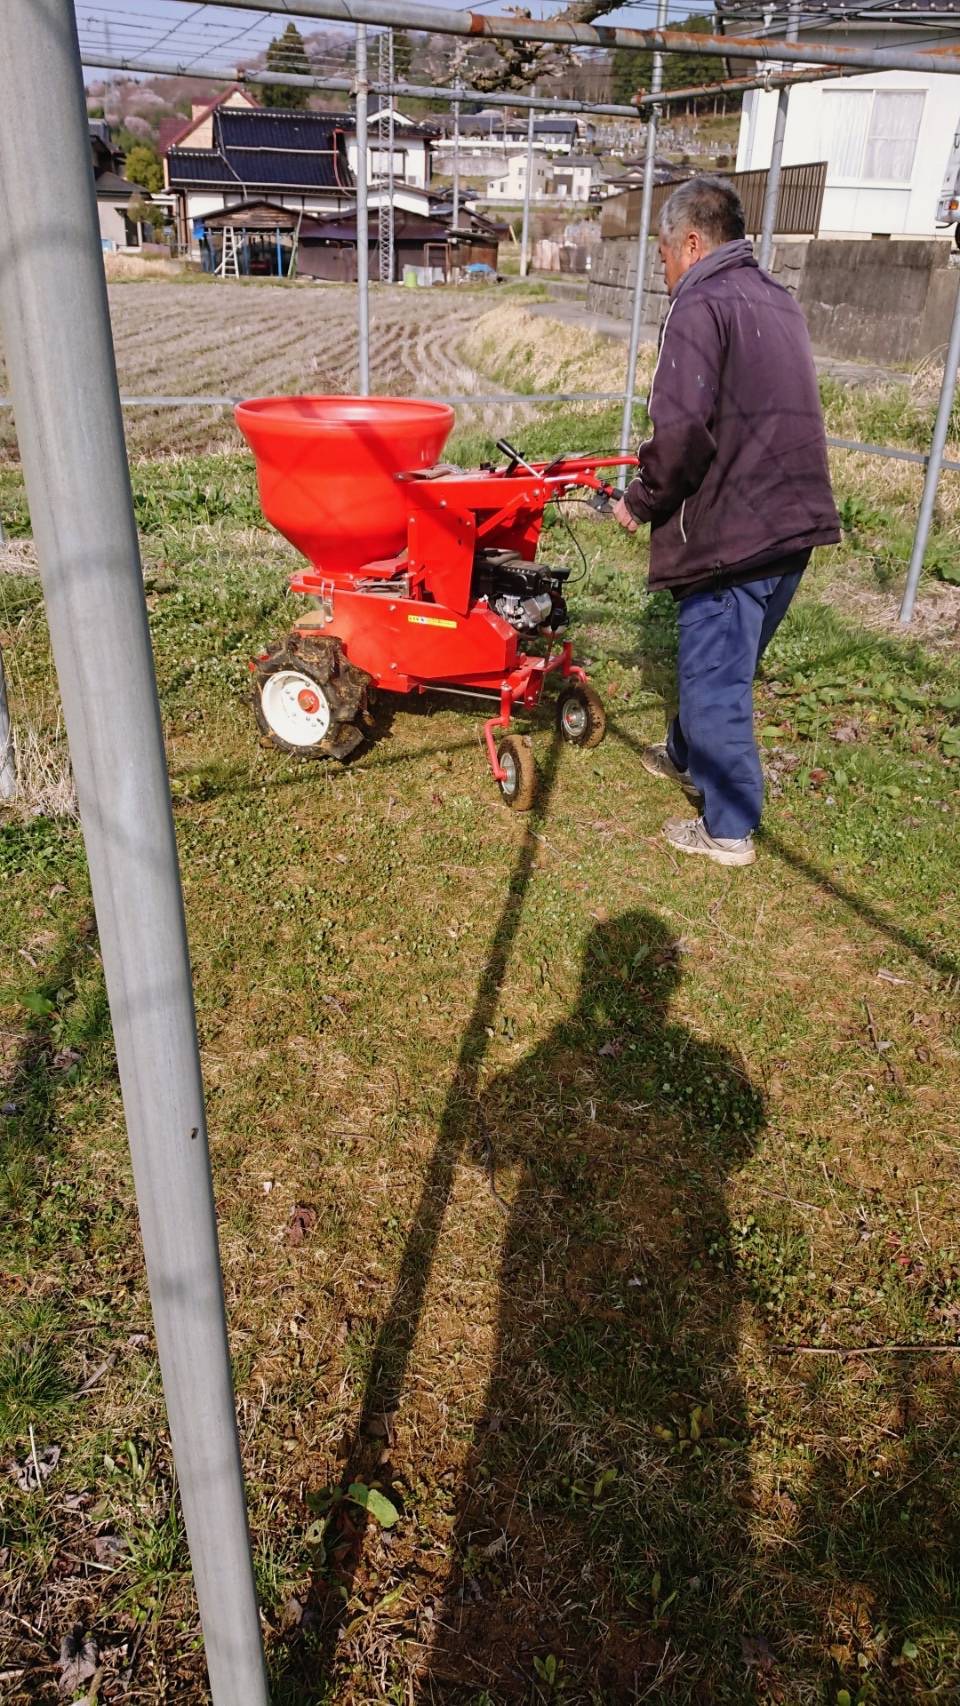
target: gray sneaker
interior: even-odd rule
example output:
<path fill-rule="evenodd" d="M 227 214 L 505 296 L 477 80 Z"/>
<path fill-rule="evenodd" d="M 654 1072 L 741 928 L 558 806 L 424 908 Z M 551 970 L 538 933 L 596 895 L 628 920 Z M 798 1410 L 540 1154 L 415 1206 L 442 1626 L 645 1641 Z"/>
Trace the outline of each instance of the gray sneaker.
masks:
<path fill-rule="evenodd" d="M 670 820 L 663 826 L 663 833 L 669 844 L 677 850 L 686 854 L 702 855 L 721 865 L 730 866 L 745 866 L 753 864 L 756 859 L 756 851 L 752 837 L 739 839 L 717 838 L 710 835 L 702 817 L 690 820 Z"/>
<path fill-rule="evenodd" d="M 699 808 L 703 806 L 703 795 L 696 786 L 688 771 L 680 771 L 669 756 L 667 745 L 665 742 L 646 746 L 641 753 L 641 764 L 651 775 L 677 783 L 691 802 Z"/>

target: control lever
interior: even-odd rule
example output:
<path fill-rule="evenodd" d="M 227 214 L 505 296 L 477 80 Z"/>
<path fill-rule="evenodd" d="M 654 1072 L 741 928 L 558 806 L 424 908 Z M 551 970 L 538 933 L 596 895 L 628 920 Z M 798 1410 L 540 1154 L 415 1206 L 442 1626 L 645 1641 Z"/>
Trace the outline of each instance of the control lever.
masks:
<path fill-rule="evenodd" d="M 532 466 L 519 451 L 504 438 L 496 441 L 496 448 L 508 458 L 508 466 L 505 473 L 509 476 L 513 474 L 518 466 L 522 467 L 529 473 L 539 477 L 540 471 Z"/>

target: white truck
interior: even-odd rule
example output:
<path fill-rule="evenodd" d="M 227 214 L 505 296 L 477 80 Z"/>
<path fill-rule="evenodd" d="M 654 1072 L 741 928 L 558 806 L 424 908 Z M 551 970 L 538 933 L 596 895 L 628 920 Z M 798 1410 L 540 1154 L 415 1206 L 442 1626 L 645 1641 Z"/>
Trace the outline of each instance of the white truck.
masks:
<path fill-rule="evenodd" d="M 954 243 L 960 249 L 960 183 L 960 120 L 955 129 L 943 179 L 937 207 L 936 219 L 937 225 L 952 225 L 954 229 Z"/>

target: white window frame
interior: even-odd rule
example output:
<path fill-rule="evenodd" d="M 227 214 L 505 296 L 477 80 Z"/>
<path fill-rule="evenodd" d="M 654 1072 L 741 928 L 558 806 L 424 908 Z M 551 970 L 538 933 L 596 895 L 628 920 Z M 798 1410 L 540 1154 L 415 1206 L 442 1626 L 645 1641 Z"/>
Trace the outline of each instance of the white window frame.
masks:
<path fill-rule="evenodd" d="M 927 90 L 915 88 L 879 88 L 865 89 L 853 87 L 848 89 L 822 91 L 822 100 L 828 103 L 851 97 L 869 101 L 867 119 L 860 146 L 859 169 L 856 175 L 835 175 L 828 165 L 827 188 L 874 188 L 893 189 L 906 192 L 911 188 L 925 109 Z M 904 178 L 867 177 L 864 170 L 869 146 L 877 98 L 889 95 L 910 95 L 919 99 L 918 117 L 909 171 Z M 829 157 L 833 144 L 829 114 L 830 108 L 824 109 L 822 130 L 829 143 L 823 150 Z"/>

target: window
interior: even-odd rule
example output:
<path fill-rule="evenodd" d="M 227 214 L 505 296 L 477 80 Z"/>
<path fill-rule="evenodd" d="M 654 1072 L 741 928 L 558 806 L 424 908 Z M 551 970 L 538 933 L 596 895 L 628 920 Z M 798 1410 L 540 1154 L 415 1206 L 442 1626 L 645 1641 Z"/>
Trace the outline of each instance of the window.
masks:
<path fill-rule="evenodd" d="M 866 148 L 863 176 L 868 180 L 884 180 L 907 183 L 911 177 L 924 101 L 924 92 L 878 91 L 875 96 Z"/>
<path fill-rule="evenodd" d="M 923 91 L 865 90 L 824 91 L 825 113 L 825 142 L 831 180 L 910 183 L 925 96 Z"/>
<path fill-rule="evenodd" d="M 141 243 L 141 233 L 140 226 L 128 216 L 125 210 L 122 214 L 125 230 L 125 242 L 127 247 L 139 247 Z"/>

